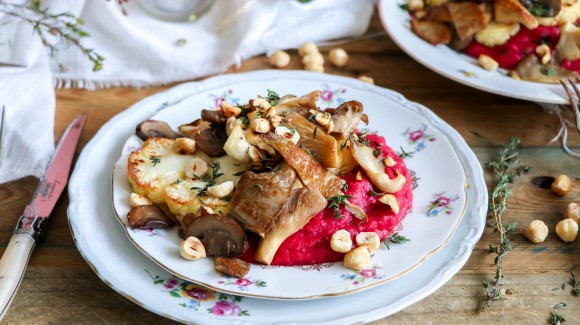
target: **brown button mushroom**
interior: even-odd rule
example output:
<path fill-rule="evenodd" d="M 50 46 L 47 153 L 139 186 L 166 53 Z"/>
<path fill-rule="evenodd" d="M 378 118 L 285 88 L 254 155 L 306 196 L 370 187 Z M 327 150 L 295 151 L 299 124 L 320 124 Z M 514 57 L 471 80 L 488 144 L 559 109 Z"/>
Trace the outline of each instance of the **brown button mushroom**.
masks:
<path fill-rule="evenodd" d="M 166 215 L 166 213 L 160 208 L 156 206 L 152 205 L 143 205 L 134 207 L 129 211 L 127 216 L 129 224 L 132 228 L 163 228 L 175 225 L 174 224 L 174 221 Z"/>
<path fill-rule="evenodd" d="M 137 136 L 143 140 L 153 137 L 161 137 L 171 139 L 177 138 L 182 136 L 180 134 L 172 130 L 170 126 L 166 122 L 155 120 L 147 120 L 137 125 L 136 130 Z"/>
<path fill-rule="evenodd" d="M 216 271 L 235 277 L 242 278 L 246 276 L 250 270 L 251 264 L 237 258 L 217 257 L 215 259 L 215 267 Z"/>
<path fill-rule="evenodd" d="M 216 125 L 225 125 L 227 119 L 222 110 L 211 110 L 203 109 L 201 112 L 201 116 L 202 120 L 210 123 Z"/>
<path fill-rule="evenodd" d="M 199 238 L 203 244 L 206 250 L 208 256 L 239 256 L 244 253 L 248 246 L 246 235 L 241 225 L 231 217 L 214 214 L 196 217 L 187 228 L 185 236 L 186 238 L 191 236 Z"/>
<path fill-rule="evenodd" d="M 225 155 L 226 153 L 223 148 L 228 138 L 224 127 L 213 127 L 203 130 L 195 137 L 196 143 L 199 149 L 211 157 L 220 157 Z"/>

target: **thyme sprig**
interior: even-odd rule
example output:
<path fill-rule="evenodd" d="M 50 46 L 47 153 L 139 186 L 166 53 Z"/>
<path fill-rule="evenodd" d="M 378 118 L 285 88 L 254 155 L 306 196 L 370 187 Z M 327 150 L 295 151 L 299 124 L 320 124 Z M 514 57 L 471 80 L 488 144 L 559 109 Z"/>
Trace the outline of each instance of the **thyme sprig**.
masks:
<path fill-rule="evenodd" d="M 275 106 L 279 103 L 280 99 L 280 97 L 277 92 L 267 89 L 267 95 L 265 99 L 273 106 Z"/>
<path fill-rule="evenodd" d="M 559 325 L 562 323 L 566 322 L 566 321 L 563 315 L 557 312 L 556 310 L 567 306 L 565 303 L 561 302 L 557 304 L 553 307 L 553 309 L 552 314 L 550 320 L 550 324 L 555 325 Z"/>
<path fill-rule="evenodd" d="M 397 231 L 396 233 L 395 233 L 388 237 L 383 240 L 383 244 L 385 245 L 388 250 L 390 250 L 390 243 L 400 244 L 405 243 L 410 241 L 411 240 L 403 236 L 399 236 Z"/>
<path fill-rule="evenodd" d="M 571 291 L 572 295 L 576 296 L 580 296 L 580 281 L 577 280 L 575 272 L 571 272 L 571 277 L 569 281 L 570 286 L 571 284 L 572 289 Z"/>
<path fill-rule="evenodd" d="M 347 199 L 354 197 L 350 195 L 337 195 L 327 198 L 327 201 L 329 201 L 328 208 L 333 208 L 334 210 L 333 217 L 337 219 L 342 219 L 342 215 L 340 209 L 340 204 L 344 205 Z"/>
<path fill-rule="evenodd" d="M 310 113 L 307 118 L 307 120 L 311 121 L 315 126 L 314 130 L 313 131 L 313 139 L 316 139 L 317 132 L 318 128 L 318 124 L 316 120 L 316 114 L 314 114 Z"/>
<path fill-rule="evenodd" d="M 493 302 L 505 299 L 500 288 L 502 279 L 504 278 L 503 269 L 503 259 L 512 248 L 508 237 L 508 233 L 516 229 L 516 223 L 504 224 L 503 215 L 507 208 L 507 199 L 511 196 L 512 192 L 510 185 L 514 183 L 517 178 L 522 172 L 526 172 L 530 170 L 529 166 L 519 164 L 518 157 L 517 147 L 520 142 L 519 138 L 512 138 L 509 144 L 504 144 L 498 153 L 497 160 L 488 162 L 486 166 L 495 173 L 497 183 L 491 193 L 489 214 L 494 217 L 495 227 L 500 237 L 500 242 L 499 246 L 490 246 L 489 252 L 497 254 L 494 261 L 496 266 L 495 280 L 493 284 L 483 280 L 483 285 L 487 294 L 487 299 L 482 307 L 482 310 L 489 308 Z"/>
<path fill-rule="evenodd" d="M 152 163 L 153 163 L 153 167 L 154 167 L 158 164 L 159 164 L 161 160 L 159 159 L 161 158 L 157 157 L 152 156 L 150 157 L 149 158 Z"/>
<path fill-rule="evenodd" d="M 34 33 L 40 38 L 44 46 L 48 48 L 51 56 L 58 64 L 61 70 L 66 70 L 65 66 L 59 62 L 57 56 L 59 48 L 58 44 L 61 40 L 79 49 L 85 57 L 93 63 L 93 71 L 97 71 L 102 70 L 104 58 L 93 49 L 88 48 L 82 44 L 81 39 L 91 35 L 80 27 L 84 24 L 84 21 L 69 12 L 54 14 L 49 13 L 47 8 L 41 9 L 39 0 L 34 0 L 24 4 L 7 3 L 0 0 L 0 13 L 15 17 L 32 25 Z"/>
<path fill-rule="evenodd" d="M 212 169 L 202 176 L 194 175 L 194 179 L 199 180 L 206 183 L 203 188 L 199 187 L 191 187 L 191 190 L 197 190 L 198 192 L 196 196 L 202 197 L 207 195 L 207 190 L 212 186 L 216 185 L 217 179 L 225 174 L 220 171 L 220 162 L 213 162 L 207 166 Z"/>

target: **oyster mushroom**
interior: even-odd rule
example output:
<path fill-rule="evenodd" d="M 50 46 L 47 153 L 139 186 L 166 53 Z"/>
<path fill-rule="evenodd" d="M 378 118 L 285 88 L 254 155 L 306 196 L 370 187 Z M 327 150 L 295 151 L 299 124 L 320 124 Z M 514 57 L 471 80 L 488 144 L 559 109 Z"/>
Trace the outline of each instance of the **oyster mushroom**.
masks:
<path fill-rule="evenodd" d="M 211 127 L 209 122 L 203 121 L 202 119 L 198 119 L 191 122 L 192 123 L 182 125 L 178 127 L 179 131 L 180 132 L 186 137 L 193 139 L 198 135 L 199 135 L 202 130 L 206 129 Z"/>
<path fill-rule="evenodd" d="M 201 119 L 214 125 L 225 125 L 227 119 L 222 110 L 211 110 L 203 109 L 201 112 Z"/>
<path fill-rule="evenodd" d="M 276 113 L 278 115 L 282 115 L 286 111 L 295 111 L 300 114 L 304 114 L 308 112 L 308 110 L 317 108 L 316 103 L 321 93 L 322 92 L 317 90 L 305 95 L 301 97 L 297 97 L 293 98 L 289 96 L 284 96 L 284 101 L 281 99 L 277 105 L 275 105 Z"/>
<path fill-rule="evenodd" d="M 333 133 L 337 133 L 343 135 L 347 135 L 351 133 L 358 125 L 363 115 L 363 107 L 361 103 L 357 101 L 349 101 L 340 105 L 332 114 L 332 118 L 334 125 Z"/>
<path fill-rule="evenodd" d="M 196 143 L 199 149 L 211 157 L 220 157 L 226 155 L 226 153 L 223 148 L 228 138 L 224 127 L 214 127 L 212 128 L 203 129 L 199 134 L 195 136 Z"/>
<path fill-rule="evenodd" d="M 132 228 L 163 228 L 175 225 L 174 224 L 174 221 L 170 218 L 167 215 L 162 209 L 156 206 L 152 205 L 143 205 L 134 207 L 128 212 L 127 216 L 129 224 Z"/>
<path fill-rule="evenodd" d="M 171 139 L 175 139 L 182 136 L 180 134 L 172 130 L 170 126 L 166 122 L 162 121 L 154 120 L 147 120 L 137 125 L 136 130 L 137 136 L 143 140 L 153 137 L 161 137 Z"/>
<path fill-rule="evenodd" d="M 575 25 L 571 23 L 566 23 L 560 26 L 560 32 L 561 36 L 556 47 L 555 56 L 557 61 L 560 62 L 563 60 L 575 60 L 580 58 L 580 29 Z"/>
<path fill-rule="evenodd" d="M 406 182 L 405 176 L 401 174 L 392 179 L 385 173 L 384 168 L 377 158 L 374 156 L 372 148 L 359 142 L 357 136 L 353 135 L 350 138 L 351 147 L 350 148 L 355 159 L 363 169 L 373 184 L 380 190 L 387 193 L 395 193 L 401 189 Z"/>
<path fill-rule="evenodd" d="M 185 234 L 186 238 L 191 236 L 196 237 L 201 240 L 206 250 L 208 256 L 239 256 L 244 253 L 248 246 L 246 235 L 240 224 L 231 217 L 214 214 L 212 215 L 206 215 L 195 218 L 189 225 Z"/>
<path fill-rule="evenodd" d="M 289 237 L 305 226 L 310 220 L 313 217 L 325 208 L 327 201 L 317 189 L 313 188 L 301 188 L 293 191 L 290 199 L 276 215 L 277 222 L 276 226 L 266 234 L 264 238 L 259 241 L 255 256 L 256 260 L 265 264 L 270 265 L 276 253 L 283 242 Z"/>
<path fill-rule="evenodd" d="M 531 54 L 527 56 L 520 62 L 515 70 L 519 77 L 524 80 L 547 83 L 557 83 L 563 79 L 580 77 L 577 73 L 568 70 L 559 66 L 552 64 L 543 65 L 535 54 Z"/>

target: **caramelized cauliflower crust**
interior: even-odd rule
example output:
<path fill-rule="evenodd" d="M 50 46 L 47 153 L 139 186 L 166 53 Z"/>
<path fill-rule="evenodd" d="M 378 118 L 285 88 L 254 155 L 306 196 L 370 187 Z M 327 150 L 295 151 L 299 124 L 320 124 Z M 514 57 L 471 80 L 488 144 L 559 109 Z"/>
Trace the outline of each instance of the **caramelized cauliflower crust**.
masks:
<path fill-rule="evenodd" d="M 212 209 L 215 214 L 226 215 L 230 212 L 230 202 L 222 198 L 212 197 L 207 191 L 210 187 L 208 183 L 201 181 L 189 179 L 185 179 L 171 184 L 165 188 L 165 193 L 164 198 L 171 212 L 176 215 L 176 218 L 180 220 L 186 215 L 191 213 L 199 217 L 202 207 L 207 207 Z"/>
<path fill-rule="evenodd" d="M 478 42 L 489 47 L 493 47 L 507 43 L 511 37 L 518 33 L 520 29 L 520 24 L 516 23 L 491 23 L 485 28 L 477 32 L 475 37 L 477 42 Z"/>
<path fill-rule="evenodd" d="M 177 180 L 185 177 L 185 166 L 191 155 L 181 155 L 174 153 L 172 149 L 174 141 L 166 138 L 160 138 L 154 137 L 146 140 L 141 149 L 133 152 L 129 155 L 128 162 L 128 179 L 132 186 L 134 192 L 148 198 L 155 204 L 165 204 L 164 196 L 166 187 Z"/>

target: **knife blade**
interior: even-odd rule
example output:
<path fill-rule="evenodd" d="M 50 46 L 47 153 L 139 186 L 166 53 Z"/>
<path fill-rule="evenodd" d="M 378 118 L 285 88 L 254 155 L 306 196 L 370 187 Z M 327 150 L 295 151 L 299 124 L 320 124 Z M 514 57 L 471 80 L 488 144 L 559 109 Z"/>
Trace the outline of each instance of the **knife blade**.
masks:
<path fill-rule="evenodd" d="M 0 320 L 4 317 L 18 289 L 25 272 L 28 261 L 36 244 L 43 234 L 45 230 L 46 221 L 67 184 L 74 154 L 87 114 L 80 114 L 67 128 L 63 134 L 47 167 L 45 174 L 40 180 L 30 204 L 26 206 L 23 214 L 19 219 L 13 234 L 0 261 Z"/>

